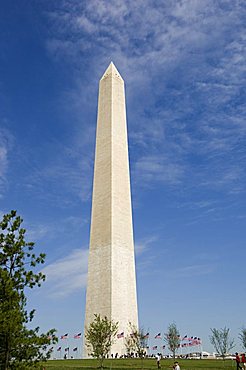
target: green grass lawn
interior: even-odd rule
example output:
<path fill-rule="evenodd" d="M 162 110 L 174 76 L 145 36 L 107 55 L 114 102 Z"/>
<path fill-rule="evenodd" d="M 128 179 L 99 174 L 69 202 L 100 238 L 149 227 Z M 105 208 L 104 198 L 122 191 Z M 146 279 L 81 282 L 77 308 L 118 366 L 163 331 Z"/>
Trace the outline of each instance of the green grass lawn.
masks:
<path fill-rule="evenodd" d="M 215 370 L 229 370 L 236 369 L 236 365 L 235 361 L 227 360 L 224 362 L 221 360 L 179 360 L 181 370 L 198 370 L 202 369 Z M 72 370 L 83 369 L 96 369 L 98 364 L 96 360 L 89 359 L 87 360 L 75 360 L 51 360 L 45 363 L 43 367 L 47 370 L 63 370 L 68 369 Z M 117 359 L 113 360 L 104 360 L 104 368 L 108 370 L 112 369 L 121 370 L 142 370 L 141 359 Z M 144 359 L 143 362 L 143 369 L 157 369 L 157 367 L 155 359 Z M 162 359 L 161 362 L 161 369 L 171 369 L 174 361 L 170 359 Z"/>

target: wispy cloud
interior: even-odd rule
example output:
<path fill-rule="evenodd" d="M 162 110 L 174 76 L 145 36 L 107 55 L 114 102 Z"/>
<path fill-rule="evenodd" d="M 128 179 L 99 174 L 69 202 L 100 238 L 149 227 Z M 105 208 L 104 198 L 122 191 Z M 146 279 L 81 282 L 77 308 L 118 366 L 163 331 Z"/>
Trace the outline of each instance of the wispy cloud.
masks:
<path fill-rule="evenodd" d="M 84 142 L 82 138 L 80 143 L 77 142 L 77 138 L 71 140 L 70 144 L 65 146 L 55 143 L 53 146 L 56 150 L 54 157 L 50 158 L 50 156 L 40 161 L 38 165 L 35 162 L 28 151 L 25 152 L 25 159 L 28 163 L 25 177 L 20 185 L 18 186 L 26 188 L 36 196 L 41 199 L 49 199 L 49 201 L 58 205 L 65 207 L 80 200 L 85 201 L 90 199 L 92 184 L 93 160 L 91 156 L 95 154 L 91 152 L 85 152 L 88 148 L 87 144 L 84 144 L 84 148 L 82 148 Z M 63 196 L 67 193 L 67 197 Z"/>
<path fill-rule="evenodd" d="M 207 275 L 211 274 L 215 269 L 215 265 L 211 263 L 209 264 L 204 264 L 190 265 L 182 267 L 175 269 L 173 269 L 171 275 L 170 273 L 170 277 L 175 278 L 191 278 L 196 276 Z"/>
<path fill-rule="evenodd" d="M 245 152 L 242 147 L 242 139 L 246 133 L 243 117 L 245 113 L 243 106 L 244 55 L 245 45 L 243 14 L 243 1 L 220 2 L 191 0 L 179 1 L 169 1 L 158 5 L 149 0 L 143 2 L 121 1 L 116 0 L 106 1 L 92 0 L 82 4 L 78 1 L 62 0 L 57 9 L 48 13 L 52 23 L 53 37 L 47 38 L 47 47 L 51 56 L 77 66 L 76 83 L 73 89 L 68 93 L 73 106 L 82 106 L 86 101 L 90 103 L 90 93 L 96 94 L 97 81 L 110 61 L 114 60 L 126 81 L 129 118 L 130 145 L 134 150 L 131 159 L 138 183 L 153 184 L 160 181 L 167 184 L 188 184 L 191 178 L 194 185 L 202 183 L 214 189 L 219 186 L 228 192 L 228 186 L 239 192 L 243 189 L 237 183 L 243 181 L 243 169 L 235 169 L 236 163 L 243 163 Z M 81 79 L 80 70 L 86 71 Z M 216 181 L 219 177 L 225 181 Z M 239 178 L 234 175 L 240 172 Z"/>
<path fill-rule="evenodd" d="M 170 184 L 176 184 L 180 182 L 182 178 L 184 171 L 183 166 L 176 162 L 159 156 L 146 156 L 141 158 L 135 163 L 134 172 L 134 178 L 139 179 L 143 186 L 151 183 L 153 184 L 157 182 L 162 182 Z"/>
<path fill-rule="evenodd" d="M 70 254 L 59 259 L 45 267 L 42 271 L 46 276 L 46 281 L 42 287 L 47 291 L 49 296 L 55 298 L 63 298 L 69 296 L 75 292 L 80 290 L 86 286 L 87 273 L 88 255 L 88 250 L 82 249 L 73 249 Z"/>
<path fill-rule="evenodd" d="M 7 181 L 7 179 L 8 159 L 9 152 L 12 146 L 13 141 L 13 137 L 8 130 L 4 129 L 5 128 L 0 128 L 0 199 L 5 188 Z"/>
<path fill-rule="evenodd" d="M 148 251 L 149 248 L 151 244 L 158 240 L 158 236 L 154 235 L 145 238 L 135 243 L 135 251 L 137 256 L 139 256 Z"/>

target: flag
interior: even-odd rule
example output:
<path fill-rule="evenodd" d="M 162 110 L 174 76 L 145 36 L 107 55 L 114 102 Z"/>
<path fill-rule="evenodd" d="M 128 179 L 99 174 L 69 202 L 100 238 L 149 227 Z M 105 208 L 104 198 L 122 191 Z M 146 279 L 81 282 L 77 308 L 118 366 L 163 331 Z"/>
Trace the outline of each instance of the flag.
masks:
<path fill-rule="evenodd" d="M 77 333 L 79 334 L 74 335 L 74 339 L 80 339 L 81 337 L 81 333 Z"/>
<path fill-rule="evenodd" d="M 117 338 L 119 339 L 124 337 L 124 332 L 120 332 L 122 333 L 117 334 Z"/>
<path fill-rule="evenodd" d="M 155 339 L 161 339 L 161 333 L 158 333 L 155 337 Z"/>
<path fill-rule="evenodd" d="M 145 340 L 147 338 L 149 338 L 149 332 L 145 334 L 144 336 Z"/>
<path fill-rule="evenodd" d="M 61 351 L 62 347 L 59 347 L 57 350 L 57 351 Z"/>
<path fill-rule="evenodd" d="M 77 351 L 79 349 L 76 347 L 72 349 L 74 350 L 72 351 Z"/>
<path fill-rule="evenodd" d="M 69 347 L 67 347 L 66 349 L 65 347 L 65 352 L 69 351 Z"/>
<path fill-rule="evenodd" d="M 66 334 L 61 336 L 61 339 L 67 339 L 68 337 L 68 333 L 66 333 Z"/>
<path fill-rule="evenodd" d="M 157 350 L 157 346 L 153 346 L 153 350 Z"/>

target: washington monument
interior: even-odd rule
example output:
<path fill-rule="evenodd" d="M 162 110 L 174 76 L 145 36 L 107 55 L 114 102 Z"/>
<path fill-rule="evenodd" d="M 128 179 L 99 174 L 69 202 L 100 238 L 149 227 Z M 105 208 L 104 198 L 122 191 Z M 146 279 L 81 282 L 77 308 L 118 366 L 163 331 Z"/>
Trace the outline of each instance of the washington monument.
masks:
<path fill-rule="evenodd" d="M 97 125 L 92 206 L 87 291 L 86 296 L 85 329 L 93 321 L 95 313 L 112 320 L 119 322 L 119 333 L 129 334 L 129 321 L 138 327 L 138 320 L 134 250 L 130 183 L 128 149 L 124 82 L 112 61 L 100 80 L 99 91 Z M 117 339 L 111 350 L 111 355 L 116 353 L 120 355 L 125 353 L 124 338 Z M 86 348 L 83 355 L 87 356 Z"/>

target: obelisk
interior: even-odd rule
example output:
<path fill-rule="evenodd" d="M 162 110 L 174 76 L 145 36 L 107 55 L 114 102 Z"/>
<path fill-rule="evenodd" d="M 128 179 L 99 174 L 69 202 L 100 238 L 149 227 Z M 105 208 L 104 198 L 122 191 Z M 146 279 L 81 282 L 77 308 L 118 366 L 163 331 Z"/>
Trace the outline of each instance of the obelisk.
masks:
<path fill-rule="evenodd" d="M 135 263 L 133 233 L 128 148 L 124 81 L 112 61 L 100 80 L 99 91 L 97 125 L 92 204 L 89 257 L 86 299 L 85 324 L 86 329 L 94 318 L 94 313 L 119 322 L 119 333 L 129 334 L 129 321 L 138 327 L 138 319 L 136 285 Z M 111 350 L 111 354 L 125 354 L 124 338 L 116 339 L 116 341 Z M 87 355 L 86 348 L 83 355 Z"/>

